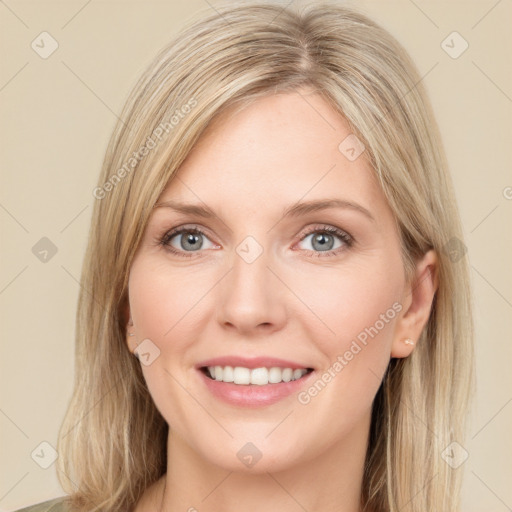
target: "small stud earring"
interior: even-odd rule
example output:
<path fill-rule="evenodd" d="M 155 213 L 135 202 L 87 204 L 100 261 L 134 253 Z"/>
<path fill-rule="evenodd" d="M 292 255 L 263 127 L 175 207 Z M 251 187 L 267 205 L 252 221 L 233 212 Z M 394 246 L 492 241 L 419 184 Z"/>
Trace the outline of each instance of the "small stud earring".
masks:
<path fill-rule="evenodd" d="M 414 340 L 413 340 L 409 338 L 408 338 L 404 340 L 404 343 L 408 345 L 413 345 L 415 344 Z"/>

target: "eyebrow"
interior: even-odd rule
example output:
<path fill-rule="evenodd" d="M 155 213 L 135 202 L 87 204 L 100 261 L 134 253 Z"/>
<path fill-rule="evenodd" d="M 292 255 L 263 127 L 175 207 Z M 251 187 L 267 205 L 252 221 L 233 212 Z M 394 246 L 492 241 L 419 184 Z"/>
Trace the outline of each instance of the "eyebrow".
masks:
<path fill-rule="evenodd" d="M 326 199 L 324 200 L 315 200 L 297 203 L 285 209 L 282 215 L 284 217 L 298 217 L 313 212 L 321 211 L 327 209 L 336 208 L 349 209 L 360 212 L 375 223 L 375 219 L 368 209 L 357 203 L 351 201 L 339 199 Z M 169 208 L 181 213 L 194 215 L 205 218 L 216 217 L 215 213 L 206 205 L 180 203 L 173 201 L 157 202 L 153 208 L 160 208 L 162 207 Z"/>

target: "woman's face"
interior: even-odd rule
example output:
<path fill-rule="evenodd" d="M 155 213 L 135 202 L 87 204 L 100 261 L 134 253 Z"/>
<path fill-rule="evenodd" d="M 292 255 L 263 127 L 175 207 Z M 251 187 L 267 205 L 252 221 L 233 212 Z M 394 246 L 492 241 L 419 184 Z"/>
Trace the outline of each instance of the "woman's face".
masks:
<path fill-rule="evenodd" d="M 208 129 L 161 196 L 153 212 L 132 265 L 129 278 L 129 305 L 135 336 L 127 340 L 132 351 L 138 343 L 143 373 L 153 400 L 176 438 L 184 442 L 203 460 L 230 470 L 279 471 L 356 440 L 366 441 L 372 402 L 391 357 L 405 357 L 411 350 L 401 339 L 414 334 L 403 332 L 400 322 L 411 302 L 399 248 L 399 236 L 389 206 L 347 124 L 320 96 L 305 92 L 264 97 L 232 117 L 222 116 Z M 236 378 L 237 384 L 210 379 L 200 367 L 221 366 L 224 380 Z M 265 384 L 268 378 L 289 381 L 291 372 L 282 368 L 314 370 L 295 381 Z M 331 207 L 315 208 L 301 205 L 331 201 Z M 183 229 L 181 234 L 170 233 L 178 228 Z M 226 366 L 241 367 L 231 372 Z"/>

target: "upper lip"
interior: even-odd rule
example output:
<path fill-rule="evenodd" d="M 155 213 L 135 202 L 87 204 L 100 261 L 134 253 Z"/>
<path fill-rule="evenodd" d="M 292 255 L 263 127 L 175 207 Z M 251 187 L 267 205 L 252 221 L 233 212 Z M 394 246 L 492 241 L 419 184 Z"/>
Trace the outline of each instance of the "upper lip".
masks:
<path fill-rule="evenodd" d="M 202 361 L 195 366 L 199 368 L 211 366 L 218 366 L 245 367 L 251 369 L 264 367 L 268 368 L 275 367 L 297 369 L 312 369 L 309 365 L 305 365 L 297 362 L 271 357 L 263 356 L 251 358 L 246 358 L 238 356 L 222 356 Z"/>

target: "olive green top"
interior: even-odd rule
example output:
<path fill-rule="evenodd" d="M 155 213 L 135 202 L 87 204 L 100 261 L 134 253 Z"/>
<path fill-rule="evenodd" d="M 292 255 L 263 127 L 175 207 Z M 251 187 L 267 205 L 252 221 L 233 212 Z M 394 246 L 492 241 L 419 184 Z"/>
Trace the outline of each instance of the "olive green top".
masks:
<path fill-rule="evenodd" d="M 18 510 L 14 512 L 70 512 L 70 510 L 64 502 L 67 496 L 62 496 L 64 497 L 57 498 L 37 504 L 26 507 L 22 509 L 18 509 Z"/>

